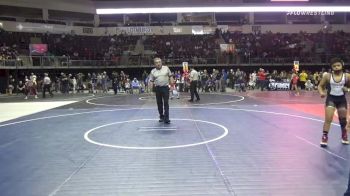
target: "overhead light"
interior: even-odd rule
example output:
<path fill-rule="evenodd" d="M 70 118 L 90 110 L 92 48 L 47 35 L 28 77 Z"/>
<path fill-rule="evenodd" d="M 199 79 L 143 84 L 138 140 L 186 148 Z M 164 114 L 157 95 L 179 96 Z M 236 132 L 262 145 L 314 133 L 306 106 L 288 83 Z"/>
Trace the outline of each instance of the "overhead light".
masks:
<path fill-rule="evenodd" d="M 16 26 L 17 29 L 22 30 L 23 29 L 23 25 L 21 24 L 20 24 Z"/>
<path fill-rule="evenodd" d="M 309 0 L 271 0 L 271 2 L 309 2 Z"/>
<path fill-rule="evenodd" d="M 230 13 L 235 12 L 235 13 L 250 12 L 266 12 L 264 13 L 273 12 L 350 12 L 350 6 L 263 6 L 248 6 L 250 7 L 244 6 L 246 7 L 171 7 L 165 8 L 167 7 L 157 8 L 122 8 L 114 9 L 110 8 L 106 9 L 96 9 L 97 14 L 137 14 L 160 13 L 201 13 L 205 12 L 214 13 L 226 12 Z"/>

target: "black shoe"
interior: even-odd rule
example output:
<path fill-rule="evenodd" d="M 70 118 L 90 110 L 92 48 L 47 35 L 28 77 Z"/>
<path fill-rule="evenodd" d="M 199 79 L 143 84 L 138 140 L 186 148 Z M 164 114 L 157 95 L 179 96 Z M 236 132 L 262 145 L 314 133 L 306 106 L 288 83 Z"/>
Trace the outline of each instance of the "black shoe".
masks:
<path fill-rule="evenodd" d="M 192 102 L 194 101 L 190 99 L 189 101 L 188 99 L 188 102 Z"/>
<path fill-rule="evenodd" d="M 162 115 L 159 120 L 159 122 L 164 122 L 164 117 Z"/>
<path fill-rule="evenodd" d="M 165 125 L 166 124 L 170 124 L 171 121 L 169 119 L 165 119 L 167 120 L 164 120 Z"/>
<path fill-rule="evenodd" d="M 195 100 L 197 101 L 196 102 L 200 101 L 200 98 L 199 98 Z"/>

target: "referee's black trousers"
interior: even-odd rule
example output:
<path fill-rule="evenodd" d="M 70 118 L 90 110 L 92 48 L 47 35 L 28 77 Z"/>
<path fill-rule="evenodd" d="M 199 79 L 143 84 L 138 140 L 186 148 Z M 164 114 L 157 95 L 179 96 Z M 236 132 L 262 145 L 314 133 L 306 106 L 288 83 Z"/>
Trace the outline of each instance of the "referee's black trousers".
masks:
<path fill-rule="evenodd" d="M 191 81 L 190 84 L 190 89 L 191 99 L 189 99 L 193 101 L 194 97 L 195 94 L 197 100 L 200 100 L 199 95 L 197 91 L 197 81 Z"/>
<path fill-rule="evenodd" d="M 156 94 L 156 98 L 158 109 L 158 113 L 159 111 L 160 118 L 162 118 L 165 120 L 169 120 L 169 87 L 167 86 L 156 86 L 155 89 Z M 163 107 L 164 105 L 164 109 L 163 111 Z"/>
<path fill-rule="evenodd" d="M 344 192 L 344 196 L 350 196 L 350 174 L 349 172 L 348 186 L 348 187 L 345 193 Z"/>

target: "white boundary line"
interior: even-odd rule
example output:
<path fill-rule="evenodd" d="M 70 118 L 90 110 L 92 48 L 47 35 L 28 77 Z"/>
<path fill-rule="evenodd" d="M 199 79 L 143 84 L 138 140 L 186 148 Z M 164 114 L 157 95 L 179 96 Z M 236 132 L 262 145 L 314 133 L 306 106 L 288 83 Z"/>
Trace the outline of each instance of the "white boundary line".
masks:
<path fill-rule="evenodd" d="M 345 159 L 345 158 L 338 155 L 324 148 L 320 147 L 320 146 L 313 143 L 306 139 L 296 135 L 294 135 L 295 137 L 305 142 L 306 143 L 307 143 L 317 148 L 322 150 L 323 151 L 327 152 L 329 154 L 344 160 L 346 161 L 348 159 Z"/>
<path fill-rule="evenodd" d="M 77 100 L 81 99 L 84 100 L 91 97 L 94 97 L 96 95 L 91 95 L 87 96 L 80 97 L 66 98 L 61 100 L 69 100 L 67 101 L 72 100 L 79 99 Z M 44 100 L 46 99 L 40 98 L 40 100 Z M 59 98 L 57 101 L 61 101 Z M 50 99 L 49 97 L 48 102 Z M 56 101 L 55 99 L 54 101 Z"/>
<path fill-rule="evenodd" d="M 137 129 L 162 129 L 160 130 L 167 129 L 177 129 L 177 127 L 140 127 Z"/>
<path fill-rule="evenodd" d="M 0 127 L 3 127 L 16 124 L 47 119 L 62 117 L 79 115 L 88 114 L 98 113 L 107 112 L 123 111 L 136 110 L 141 110 L 139 109 L 146 110 L 157 110 L 157 108 L 118 108 L 116 109 L 103 110 L 93 111 L 81 112 L 65 114 L 49 116 L 30 119 L 19 121 L 12 122 L 3 124 L 0 123 Z M 219 110 L 240 111 L 254 112 L 259 113 L 266 113 L 270 114 L 281 115 L 299 118 L 316 121 L 321 122 L 323 122 L 323 120 L 303 116 L 284 113 L 273 112 L 260 110 L 245 109 L 227 108 L 220 108 L 200 107 L 170 107 L 170 109 L 200 109 Z M 332 125 L 339 126 L 338 124 L 334 123 L 332 123 Z"/>
<path fill-rule="evenodd" d="M 115 148 L 123 149 L 144 150 L 154 150 L 167 149 L 182 148 L 196 146 L 200 145 L 205 144 L 219 140 L 226 136 L 228 134 L 228 130 L 225 126 L 212 122 L 202 120 L 186 119 L 172 119 L 172 121 L 189 121 L 200 122 L 214 125 L 224 129 L 224 133 L 218 137 L 215 138 L 210 140 L 190 144 L 180 145 L 171 146 L 157 147 L 146 147 L 126 146 L 122 146 L 107 144 L 99 142 L 97 142 L 89 138 L 89 134 L 94 131 L 101 128 L 116 124 L 120 124 L 125 123 L 143 121 L 156 121 L 159 119 L 139 119 L 135 120 L 132 120 L 116 122 L 103 125 L 96 127 L 85 132 L 84 137 L 85 140 L 93 144 L 95 144 L 101 146 Z"/>
<path fill-rule="evenodd" d="M 66 100 L 70 101 L 78 99 L 83 99 L 83 100 L 87 98 L 93 97 L 96 95 L 90 95 L 86 96 L 76 97 L 67 98 L 62 95 L 63 96 L 59 98 L 55 97 L 55 93 L 53 98 L 44 98 L 40 97 L 37 99 L 30 99 L 24 100 L 25 95 L 14 95 L 6 97 L 0 96 L 0 99 L 20 98 L 22 98 L 22 99 L 24 103 L 27 102 L 35 101 L 38 102 L 38 101 L 43 102 L 60 101 L 66 101 Z M 1 102 L 4 103 L 16 103 L 14 102 Z M 70 93 L 68 96 L 71 95 Z M 61 98 L 63 99 L 60 99 Z"/>
<path fill-rule="evenodd" d="M 268 97 L 258 96 L 254 96 L 254 92 L 248 92 L 246 95 L 247 97 L 258 100 L 277 100 L 282 101 L 288 103 L 293 103 L 297 102 L 301 104 L 324 104 L 324 102 L 316 103 L 310 100 L 301 100 L 297 98 L 295 98 L 299 100 L 292 100 L 290 99 L 286 100 L 282 100 L 279 98 Z M 303 95 L 299 97 L 307 97 L 312 98 L 315 96 Z M 282 92 L 290 93 L 290 91 L 284 91 Z"/>
<path fill-rule="evenodd" d="M 143 101 L 147 100 L 151 100 L 148 98 L 154 98 L 155 101 L 155 96 L 142 96 L 144 97 L 139 97 L 138 99 Z M 186 99 L 190 98 L 190 96 L 186 96 L 188 95 L 184 96 L 181 96 L 180 99 Z M 177 98 L 175 97 L 174 97 L 175 99 Z"/>
<path fill-rule="evenodd" d="M 109 104 L 102 104 L 90 102 L 91 100 L 95 100 L 103 98 L 116 97 L 125 97 L 126 95 L 122 96 L 103 96 L 97 97 L 90 99 L 89 99 L 85 101 L 87 104 L 101 106 L 116 106 L 121 107 L 126 106 L 124 107 L 131 106 L 138 106 L 136 105 L 125 105 L 127 104 L 121 105 L 119 105 L 115 104 L 117 105 Z"/>
<path fill-rule="evenodd" d="M 240 97 L 238 98 L 240 99 L 231 101 L 223 102 L 212 103 L 198 104 L 190 104 L 193 105 L 204 106 L 211 105 L 215 105 L 231 103 L 239 102 L 244 100 L 245 99 L 244 97 L 239 95 L 221 94 L 215 93 L 217 94 L 207 94 L 210 95 L 219 95 L 223 96 Z M 104 97 L 98 97 L 91 99 L 86 100 L 86 102 L 87 104 L 103 106 L 134 106 L 138 106 L 136 105 L 122 105 L 104 104 L 89 102 L 92 100 L 96 100 L 101 98 L 110 97 L 112 96 L 106 96 Z M 151 96 L 143 96 L 145 97 L 140 97 L 139 100 L 144 100 L 146 99 L 141 99 L 147 97 L 153 97 Z"/>
<path fill-rule="evenodd" d="M 176 131 L 176 129 L 141 129 L 143 130 L 138 130 L 138 131 L 142 132 L 146 132 L 161 131 Z"/>
<path fill-rule="evenodd" d="M 2 95 L 1 94 L 0 99 L 5 99 L 14 98 L 18 97 L 18 98 L 22 97 L 26 97 L 22 94 L 20 95 Z"/>

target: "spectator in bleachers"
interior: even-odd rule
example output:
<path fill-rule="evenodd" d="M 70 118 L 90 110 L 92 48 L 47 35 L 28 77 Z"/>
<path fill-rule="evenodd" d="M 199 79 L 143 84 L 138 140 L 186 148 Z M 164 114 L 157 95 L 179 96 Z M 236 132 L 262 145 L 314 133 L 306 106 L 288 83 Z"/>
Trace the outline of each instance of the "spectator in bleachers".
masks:
<path fill-rule="evenodd" d="M 314 88 L 314 84 L 312 84 L 311 80 L 307 80 L 307 82 L 305 84 L 305 90 L 308 91 L 312 91 Z"/>
<path fill-rule="evenodd" d="M 13 90 L 14 91 L 16 86 L 15 85 L 15 80 L 12 75 L 9 75 L 8 84 L 8 94 L 11 95 L 13 94 Z"/>
<path fill-rule="evenodd" d="M 130 80 L 131 79 L 127 78 L 124 84 L 125 93 L 127 93 L 132 94 L 131 83 L 130 85 Z"/>
<path fill-rule="evenodd" d="M 298 71 L 293 70 L 291 81 L 291 89 L 292 93 L 294 90 L 294 94 L 297 96 L 301 95 L 300 94 L 299 89 L 299 76 L 297 72 Z"/>
<path fill-rule="evenodd" d="M 25 83 L 24 85 L 23 81 L 20 80 L 17 85 L 16 90 L 17 90 L 17 94 L 20 94 L 21 93 L 25 95 L 26 94 L 25 89 L 26 91 Z"/>
<path fill-rule="evenodd" d="M 118 92 L 119 86 L 119 75 L 118 73 L 114 71 L 112 74 L 112 85 L 115 96 Z"/>
<path fill-rule="evenodd" d="M 47 90 L 52 98 L 53 96 L 53 94 L 51 90 L 51 85 L 52 85 L 50 77 L 49 78 L 48 73 L 44 73 L 43 86 L 43 90 L 42 95 L 43 93 L 43 98 L 46 98 L 46 92 Z"/>
<path fill-rule="evenodd" d="M 77 85 L 77 81 L 75 77 L 73 77 L 71 81 L 72 83 L 72 91 L 74 95 L 76 93 Z"/>
<path fill-rule="evenodd" d="M 35 73 L 31 73 L 31 75 L 29 79 L 27 77 L 25 85 L 27 90 L 25 91 L 26 93 L 25 99 L 28 99 L 28 95 L 34 95 L 35 100 L 36 99 L 38 98 L 37 93 L 37 86 L 36 75 L 33 74 Z"/>
<path fill-rule="evenodd" d="M 61 73 L 60 82 L 61 80 L 61 92 L 64 94 L 69 94 L 69 80 L 68 76 L 64 73 Z"/>
<path fill-rule="evenodd" d="M 326 54 L 342 54 L 347 62 L 350 54 L 350 41 L 348 40 L 349 34 L 339 31 L 330 33 L 325 37 L 323 32 L 315 33 L 307 33 L 303 32 L 290 34 L 269 32 L 265 33 L 249 34 L 244 34 L 240 32 L 231 32 L 227 31 L 221 34 L 224 41 L 235 46 L 234 62 L 253 63 L 261 62 L 272 63 L 291 62 L 296 58 L 303 62 L 314 62 L 320 60 L 326 61 Z M 30 44 L 31 37 L 35 37 L 43 43 L 48 44 L 49 53 L 55 56 L 64 56 L 73 60 L 112 60 L 117 64 L 124 50 L 128 50 L 130 45 L 135 46 L 140 37 L 123 34 L 112 36 L 105 36 L 101 37 L 91 36 L 79 36 L 71 34 L 49 34 L 4 32 L 0 37 L 0 60 L 9 59 L 16 59 L 20 51 L 28 56 L 28 45 Z M 216 57 L 222 55 L 218 51 L 220 40 L 221 39 L 214 35 L 155 35 L 151 36 L 147 36 L 143 43 L 145 46 L 149 46 L 151 50 L 166 59 L 166 62 L 172 62 L 173 58 L 179 61 L 187 61 L 200 64 L 209 63 L 213 60 L 216 61 Z M 322 47 L 327 44 L 327 51 Z"/>
<path fill-rule="evenodd" d="M 266 86 L 266 80 L 267 76 L 264 69 L 260 68 L 258 74 L 257 73 L 258 77 L 257 84 L 258 88 L 262 89 L 260 90 L 263 91 Z"/>
<path fill-rule="evenodd" d="M 305 70 L 301 70 L 303 71 L 299 74 L 299 86 L 301 89 L 305 89 L 305 84 L 308 78 L 308 75 Z"/>
<path fill-rule="evenodd" d="M 141 87 L 140 82 L 136 79 L 138 78 L 134 78 L 131 83 L 131 89 L 132 87 L 131 94 L 135 94 L 135 92 L 138 92 L 140 95 L 141 91 Z"/>
<path fill-rule="evenodd" d="M 256 71 L 255 71 L 249 75 L 249 79 L 248 86 L 247 88 L 251 90 L 255 89 L 257 77 L 256 75 Z"/>
<path fill-rule="evenodd" d="M 227 73 L 225 69 L 222 69 L 220 81 L 220 92 L 226 92 L 227 80 L 228 76 L 227 78 Z"/>

